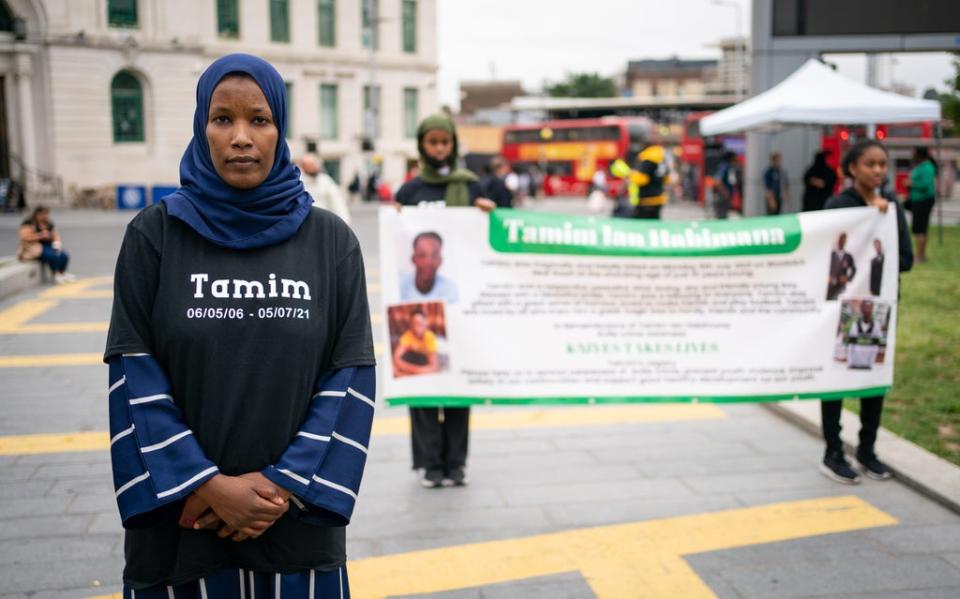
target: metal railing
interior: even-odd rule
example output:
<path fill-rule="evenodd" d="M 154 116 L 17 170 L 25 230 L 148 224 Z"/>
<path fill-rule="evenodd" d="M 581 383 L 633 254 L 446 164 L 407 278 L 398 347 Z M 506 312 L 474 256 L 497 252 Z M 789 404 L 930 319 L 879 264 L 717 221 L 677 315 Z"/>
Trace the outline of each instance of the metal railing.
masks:
<path fill-rule="evenodd" d="M 62 176 L 27 166 L 21 156 L 11 153 L 9 157 L 13 170 L 11 176 L 23 185 L 28 204 L 44 203 L 49 204 L 64 205 L 65 201 Z"/>

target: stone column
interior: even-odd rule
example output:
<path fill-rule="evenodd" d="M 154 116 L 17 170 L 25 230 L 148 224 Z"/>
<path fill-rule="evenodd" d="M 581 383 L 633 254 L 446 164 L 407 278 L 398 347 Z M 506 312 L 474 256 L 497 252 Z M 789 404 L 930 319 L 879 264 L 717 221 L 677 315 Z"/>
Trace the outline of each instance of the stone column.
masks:
<path fill-rule="evenodd" d="M 27 170 L 24 180 L 27 192 L 34 191 L 37 183 L 35 172 L 38 167 L 36 153 L 36 133 L 33 96 L 32 89 L 32 58 L 30 54 L 20 53 L 15 56 L 14 74 L 17 93 L 17 102 L 19 110 L 19 140 L 20 158 Z"/>

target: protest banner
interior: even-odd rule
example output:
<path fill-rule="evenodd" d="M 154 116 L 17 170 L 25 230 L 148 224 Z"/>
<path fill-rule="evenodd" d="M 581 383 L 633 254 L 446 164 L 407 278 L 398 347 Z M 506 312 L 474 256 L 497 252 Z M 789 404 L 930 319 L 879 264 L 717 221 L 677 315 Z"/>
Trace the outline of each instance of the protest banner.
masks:
<path fill-rule="evenodd" d="M 892 383 L 898 287 L 896 214 L 861 208 L 725 221 L 643 221 L 503 210 L 487 214 L 475 209 L 409 208 L 399 212 L 387 207 L 380 214 L 381 283 L 387 356 L 381 356 L 385 397 L 391 405 L 436 405 L 704 401 L 726 402 L 881 395 Z"/>

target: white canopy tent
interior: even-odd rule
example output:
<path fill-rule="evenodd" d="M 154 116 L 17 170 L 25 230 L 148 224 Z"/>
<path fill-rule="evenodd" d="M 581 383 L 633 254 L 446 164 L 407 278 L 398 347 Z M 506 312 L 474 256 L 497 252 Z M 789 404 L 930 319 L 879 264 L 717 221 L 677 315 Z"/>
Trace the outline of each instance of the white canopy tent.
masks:
<path fill-rule="evenodd" d="M 817 60 L 811 59 L 779 84 L 760 94 L 702 119 L 699 129 L 703 135 L 714 135 L 736 131 L 753 130 L 788 125 L 866 124 L 940 121 L 941 107 L 938 101 L 911 98 L 879 90 L 843 77 Z"/>
<path fill-rule="evenodd" d="M 874 126 L 878 124 L 936 121 L 937 162 L 940 162 L 940 134 L 941 106 L 938 101 L 912 98 L 876 89 L 843 77 L 816 59 L 811 59 L 779 84 L 760 94 L 702 119 L 700 123 L 701 135 L 714 135 L 738 131 L 774 130 L 792 125 L 831 125 L 838 124 Z M 939 239 L 942 244 L 942 202 L 937 202 Z"/>

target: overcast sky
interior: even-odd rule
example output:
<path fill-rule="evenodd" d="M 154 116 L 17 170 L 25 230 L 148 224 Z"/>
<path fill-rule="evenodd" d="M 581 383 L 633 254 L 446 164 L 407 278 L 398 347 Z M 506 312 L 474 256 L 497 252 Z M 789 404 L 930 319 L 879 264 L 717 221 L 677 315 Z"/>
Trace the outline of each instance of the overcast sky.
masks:
<path fill-rule="evenodd" d="M 567 72 L 596 71 L 606 76 L 624 71 L 627 60 L 676 56 L 684 58 L 717 58 L 720 52 L 711 46 L 721 38 L 737 33 L 735 9 L 716 5 L 709 0 L 438 0 L 439 95 L 441 103 L 458 105 L 458 83 L 463 80 L 520 79 L 530 91 L 540 88 L 544 82 L 562 79 Z M 949 54 L 899 54 L 893 62 L 887 59 L 881 71 L 881 84 L 889 83 L 890 77 L 916 88 L 919 95 L 929 86 L 941 88 L 951 72 Z M 864 56 L 834 56 L 829 59 L 837 62 L 841 73 L 861 81 L 866 77 Z M 733 0 L 743 6 L 741 32 L 746 34 L 750 25 L 750 0 Z"/>

